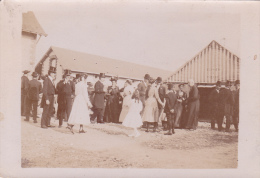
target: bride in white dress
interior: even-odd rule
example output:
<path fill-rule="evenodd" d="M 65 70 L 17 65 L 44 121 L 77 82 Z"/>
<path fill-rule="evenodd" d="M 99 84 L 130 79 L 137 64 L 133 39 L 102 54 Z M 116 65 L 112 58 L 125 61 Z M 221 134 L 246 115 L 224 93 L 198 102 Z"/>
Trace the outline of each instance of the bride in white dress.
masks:
<path fill-rule="evenodd" d="M 81 74 L 80 78 L 80 82 L 77 83 L 75 87 L 75 94 L 76 96 L 74 100 L 70 116 L 68 122 L 68 127 L 67 127 L 74 135 L 73 129 L 72 129 L 75 124 L 80 124 L 80 128 L 79 133 L 85 133 L 85 131 L 83 129 L 83 125 L 86 125 L 90 124 L 90 109 L 88 109 L 92 107 L 92 105 L 89 99 L 87 87 L 88 87 L 87 83 L 87 79 L 88 75 L 86 74 Z"/>

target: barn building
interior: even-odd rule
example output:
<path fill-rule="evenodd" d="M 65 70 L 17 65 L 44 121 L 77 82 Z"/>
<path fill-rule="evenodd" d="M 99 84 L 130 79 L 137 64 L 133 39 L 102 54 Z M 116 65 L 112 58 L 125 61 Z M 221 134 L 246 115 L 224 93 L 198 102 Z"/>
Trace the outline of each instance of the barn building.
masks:
<path fill-rule="evenodd" d="M 21 41 L 22 45 L 22 70 L 28 70 L 32 71 L 35 66 L 36 58 L 35 59 L 36 50 L 36 46 L 42 35 L 46 37 L 47 35 L 39 23 L 37 19 L 32 11 L 28 11 L 28 12 L 22 14 L 22 37 Z"/>
<path fill-rule="evenodd" d="M 40 74 L 43 75 L 47 74 L 50 66 L 56 67 L 57 71 L 57 75 L 56 82 L 62 79 L 62 75 L 65 69 L 70 69 L 73 74 L 84 72 L 89 75 L 88 80 L 93 83 L 96 81 L 95 77 L 101 73 L 105 73 L 107 77 L 106 81 L 108 86 L 110 84 L 109 79 L 113 76 L 117 76 L 119 79 L 117 83 L 119 87 L 123 87 L 124 83 L 126 79 L 131 79 L 134 83 L 136 85 L 141 81 L 146 73 L 150 74 L 152 77 L 156 78 L 159 76 L 164 79 L 168 77 L 172 72 L 160 69 L 146 66 L 124 61 L 99 56 L 81 52 L 71 50 L 52 46 L 47 51 L 42 58 L 35 67 L 35 71 Z"/>
<path fill-rule="evenodd" d="M 181 83 L 187 83 L 189 79 L 194 79 L 195 83 L 197 83 L 199 89 L 200 95 L 200 116 L 199 114 L 200 119 L 207 118 L 209 117 L 209 103 L 208 98 L 209 94 L 215 85 L 216 81 L 220 81 L 224 84 L 226 80 L 234 81 L 240 79 L 240 58 L 235 54 L 231 52 L 214 40 L 197 54 L 193 58 L 187 62 L 171 75 L 167 79 L 168 82 Z"/>

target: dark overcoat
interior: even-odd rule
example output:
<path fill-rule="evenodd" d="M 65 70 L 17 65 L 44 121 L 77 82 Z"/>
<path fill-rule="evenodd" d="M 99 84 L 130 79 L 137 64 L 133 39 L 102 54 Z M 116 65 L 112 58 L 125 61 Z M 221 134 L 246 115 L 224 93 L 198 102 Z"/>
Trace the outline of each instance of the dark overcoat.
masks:
<path fill-rule="evenodd" d="M 56 92 L 55 86 L 53 82 L 51 81 L 49 77 L 46 77 L 43 83 L 43 88 L 42 92 L 43 94 L 41 103 L 41 107 L 44 107 L 45 103 L 46 105 L 46 100 L 50 100 L 49 99 L 50 96 L 54 96 Z"/>
<path fill-rule="evenodd" d="M 104 89 L 104 85 L 99 81 L 98 80 L 95 84 L 94 89 L 95 89 L 94 94 L 93 104 L 94 108 L 98 109 L 102 109 L 104 108 L 105 94 Z"/>
<path fill-rule="evenodd" d="M 29 81 L 28 86 L 28 95 L 27 93 L 28 99 L 35 101 L 38 101 L 39 99 L 39 94 L 42 93 L 42 87 L 41 83 L 37 80 L 35 79 L 31 79 L 33 80 Z"/>
<path fill-rule="evenodd" d="M 174 113 L 176 113 L 177 99 L 177 94 L 176 96 L 175 92 L 170 92 L 165 95 L 166 102 L 164 110 L 165 113 L 170 113 L 170 110 L 174 109 Z"/>
<path fill-rule="evenodd" d="M 200 98 L 198 89 L 196 85 L 192 86 L 189 93 L 189 97 L 187 98 L 188 106 L 187 120 L 187 124 L 186 127 L 189 128 L 196 129 L 198 122 L 197 118 L 198 120 L 199 104 L 199 98 Z"/>

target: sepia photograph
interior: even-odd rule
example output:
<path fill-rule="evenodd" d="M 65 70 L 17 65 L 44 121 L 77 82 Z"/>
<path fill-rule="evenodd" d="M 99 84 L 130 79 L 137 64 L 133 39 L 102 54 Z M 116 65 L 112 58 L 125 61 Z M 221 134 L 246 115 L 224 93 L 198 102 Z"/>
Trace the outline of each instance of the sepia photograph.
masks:
<path fill-rule="evenodd" d="M 247 43 L 243 42 L 245 30 L 244 23 L 255 23 L 245 20 L 247 7 L 255 10 L 260 9 L 260 4 L 222 2 L 134 1 L 19 1 L 1 1 L 1 24 L 6 24 L 0 34 L 9 46 L 1 56 L 1 82 L 7 86 L 1 93 L 1 136 L 4 140 L 8 135 L 2 128 L 10 124 L 9 133 L 14 134 L 13 144 L 17 144 L 18 151 L 12 155 L 18 157 L 16 163 L 22 171 L 40 168 L 95 168 L 115 170 L 172 170 L 184 169 L 189 170 L 215 169 L 237 170 L 241 164 L 240 157 L 241 146 L 249 140 L 242 127 L 259 128 L 259 115 L 245 115 L 250 105 L 244 96 L 251 91 L 242 88 L 243 96 L 240 91 L 240 85 L 247 87 L 250 82 L 258 94 L 260 88 L 259 71 L 260 23 L 254 25 L 258 38 L 252 38 L 256 44 L 249 55 L 243 51 Z M 251 136 L 258 147 L 253 149 L 259 154 L 260 150 L 259 138 Z M 247 17 L 260 20 L 259 11 L 255 11 Z M 250 70 L 259 72 L 253 81 L 245 80 L 252 74 Z M 255 170 L 248 175 L 259 177 L 259 171 Z M 89 177 L 90 174 L 76 174 L 72 177 Z M 11 152 L 14 148 L 10 146 L 0 149 Z M 51 175 L 55 177 L 72 175 L 64 173 Z M 12 72 L 12 83 L 5 74 Z M 2 164 L 10 157 L 6 155 L 1 158 Z M 251 159 L 260 165 L 259 156 Z M 20 177 L 10 171 L 6 176 Z M 253 127 L 243 123 L 251 119 Z M 259 100 L 251 110 L 260 107 Z M 31 172 L 27 177 L 39 177 Z M 252 131 L 257 137 L 259 129 Z M 214 177 L 224 177 L 228 175 L 219 174 Z M 4 58 L 14 59 L 3 63 Z M 161 177 L 171 177 L 175 174 L 170 174 Z M 7 121 L 8 116 L 16 119 Z M 105 174 L 97 177 L 111 177 Z M 47 177 L 46 171 L 41 177 Z M 250 98 L 260 98 L 255 96 Z"/>

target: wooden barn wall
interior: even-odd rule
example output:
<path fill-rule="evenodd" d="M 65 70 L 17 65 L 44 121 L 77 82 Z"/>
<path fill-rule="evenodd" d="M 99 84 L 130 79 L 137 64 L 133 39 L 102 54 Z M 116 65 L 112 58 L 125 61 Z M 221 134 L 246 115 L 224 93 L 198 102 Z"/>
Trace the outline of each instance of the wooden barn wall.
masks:
<path fill-rule="evenodd" d="M 240 73 L 239 75 L 240 67 L 240 59 L 235 55 L 214 41 L 209 45 L 191 60 L 188 62 L 176 72 L 171 76 L 168 79 L 169 82 L 188 82 L 188 79 L 193 79 L 197 83 L 214 83 L 218 81 L 218 80 L 223 81 L 229 80 L 232 81 L 239 79 Z"/>

